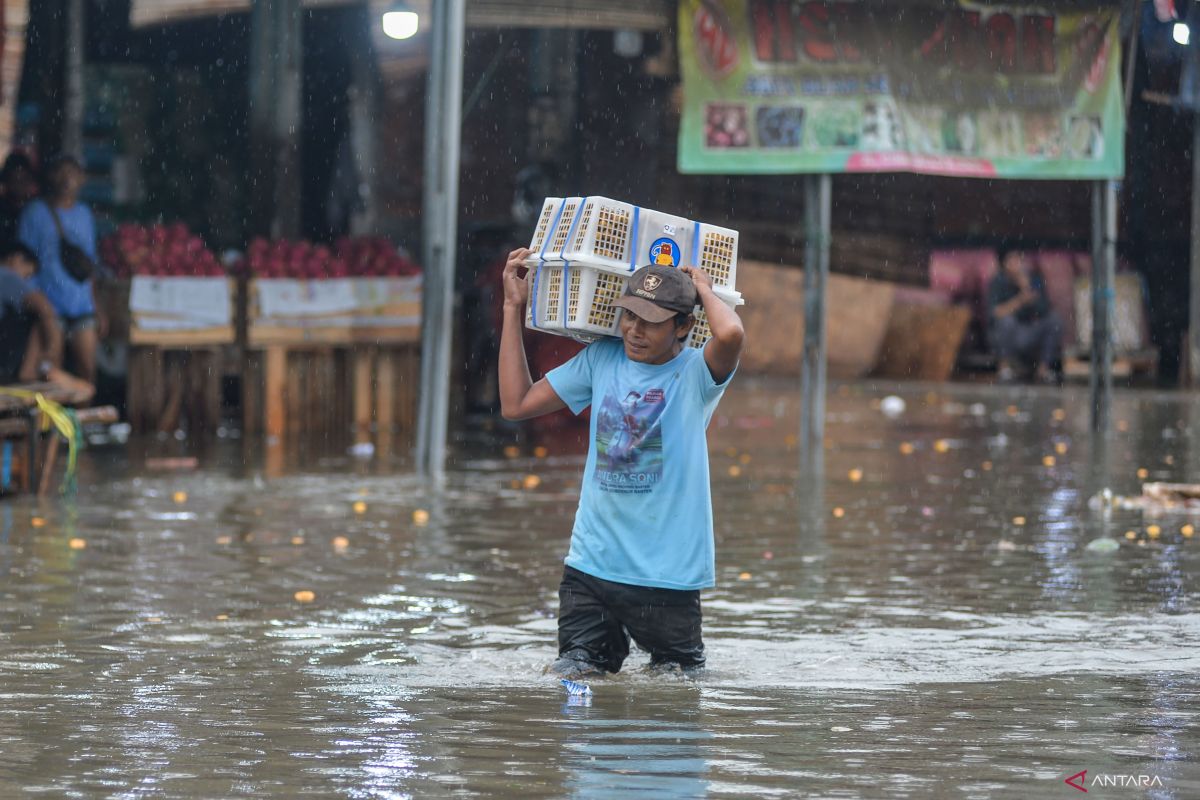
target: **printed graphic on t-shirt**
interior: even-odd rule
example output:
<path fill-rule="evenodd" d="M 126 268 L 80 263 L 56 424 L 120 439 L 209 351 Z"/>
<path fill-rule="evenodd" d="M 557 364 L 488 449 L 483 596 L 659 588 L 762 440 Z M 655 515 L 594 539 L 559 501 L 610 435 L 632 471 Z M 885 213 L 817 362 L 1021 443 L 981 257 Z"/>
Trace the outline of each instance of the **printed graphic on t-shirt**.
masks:
<path fill-rule="evenodd" d="M 601 405 L 596 425 L 596 481 L 602 490 L 620 493 L 645 493 L 651 491 L 662 479 L 663 447 L 660 419 L 665 403 L 663 389 L 649 389 L 644 394 L 633 390 L 620 390 L 615 385 L 610 387 Z"/>

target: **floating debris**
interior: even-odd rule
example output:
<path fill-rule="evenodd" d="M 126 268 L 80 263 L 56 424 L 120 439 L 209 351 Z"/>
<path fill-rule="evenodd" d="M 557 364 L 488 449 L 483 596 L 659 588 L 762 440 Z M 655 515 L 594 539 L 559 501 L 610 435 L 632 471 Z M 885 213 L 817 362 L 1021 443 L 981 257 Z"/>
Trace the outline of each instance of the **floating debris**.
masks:
<path fill-rule="evenodd" d="M 1091 541 L 1087 544 L 1085 549 L 1089 552 L 1098 553 L 1109 553 L 1118 550 L 1120 546 L 1119 542 L 1115 539 L 1108 537 L 1101 537 Z"/>
<path fill-rule="evenodd" d="M 890 395 L 883 398 L 880 404 L 880 410 L 887 418 L 896 418 L 903 414 L 906 410 L 906 403 L 903 398 L 895 395 Z"/>
<path fill-rule="evenodd" d="M 589 685 L 563 678 L 559 680 L 570 696 L 585 697 L 593 696 L 593 692 Z"/>
<path fill-rule="evenodd" d="M 1141 496 L 1126 496 L 1116 495 L 1107 488 L 1089 499 L 1089 507 L 1096 510 L 1111 508 L 1130 510 L 1140 510 L 1156 513 L 1200 514 L 1200 484 L 1181 484 L 1157 482 L 1143 483 Z"/>
<path fill-rule="evenodd" d="M 373 443 L 367 442 L 361 442 L 353 445 L 349 448 L 349 454 L 356 458 L 369 458 L 374 455 L 375 447 Z"/>

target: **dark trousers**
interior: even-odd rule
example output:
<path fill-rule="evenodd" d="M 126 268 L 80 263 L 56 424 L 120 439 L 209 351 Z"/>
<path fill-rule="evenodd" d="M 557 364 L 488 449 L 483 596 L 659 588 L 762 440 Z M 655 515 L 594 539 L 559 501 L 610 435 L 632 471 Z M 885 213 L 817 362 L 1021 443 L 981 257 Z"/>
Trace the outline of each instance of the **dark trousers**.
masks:
<path fill-rule="evenodd" d="M 1014 314 L 994 321 L 991 335 L 993 348 L 1000 359 L 1008 361 L 1029 362 L 1050 366 L 1061 358 L 1063 329 L 1062 321 L 1056 313 L 1051 312 L 1041 318 L 1025 322 L 1018 320 Z"/>
<path fill-rule="evenodd" d="M 618 672 L 629 652 L 630 638 L 649 653 L 652 665 L 677 664 L 686 669 L 703 667 L 705 660 L 701 633 L 702 619 L 699 592 L 638 586 L 602 580 L 567 566 L 559 590 L 560 607 L 558 623 L 559 655 L 563 657 L 579 660 L 613 673 Z"/>

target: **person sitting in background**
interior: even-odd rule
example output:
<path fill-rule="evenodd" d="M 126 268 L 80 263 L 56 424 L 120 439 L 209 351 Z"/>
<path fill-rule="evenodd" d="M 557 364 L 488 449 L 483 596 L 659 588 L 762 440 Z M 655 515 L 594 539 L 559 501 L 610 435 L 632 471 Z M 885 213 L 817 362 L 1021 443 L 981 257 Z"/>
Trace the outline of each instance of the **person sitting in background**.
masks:
<path fill-rule="evenodd" d="M 1035 377 L 1039 382 L 1056 383 L 1055 367 L 1061 360 L 1063 326 L 1060 318 L 1050 305 L 1042 275 L 1031 268 L 1025 254 L 1005 248 L 1000 251 L 1000 269 L 988 285 L 988 302 L 991 345 L 999 360 L 998 378 L 1004 383 L 1015 380 L 1017 365 L 1035 364 Z"/>
<path fill-rule="evenodd" d="M 17 240 L 20 216 L 24 209 L 38 194 L 38 186 L 35 169 L 29 157 L 20 152 L 14 152 L 9 154 L 0 170 L 0 247 Z"/>
<path fill-rule="evenodd" d="M 70 389 L 78 402 L 87 402 L 94 394 L 94 386 L 59 369 L 63 351 L 63 338 L 55 311 L 48 299 L 32 285 L 31 280 L 38 271 L 38 263 L 35 253 L 17 241 L 0 245 L 0 386 L 18 383 L 49 382 Z"/>
<path fill-rule="evenodd" d="M 82 251 L 94 263 L 98 262 L 95 226 L 91 210 L 77 199 L 84 182 L 84 172 L 78 161 L 68 155 L 50 161 L 46 166 L 43 183 L 43 197 L 32 201 L 22 212 L 18 230 L 20 241 L 34 252 L 41 266 L 35 279 L 36 286 L 44 293 L 56 310 L 78 375 L 91 384 L 95 381 L 95 363 L 98 338 L 103 335 L 103 320 L 98 316 L 91 277 L 80 280 L 71 274 L 65 263 L 63 240 Z"/>

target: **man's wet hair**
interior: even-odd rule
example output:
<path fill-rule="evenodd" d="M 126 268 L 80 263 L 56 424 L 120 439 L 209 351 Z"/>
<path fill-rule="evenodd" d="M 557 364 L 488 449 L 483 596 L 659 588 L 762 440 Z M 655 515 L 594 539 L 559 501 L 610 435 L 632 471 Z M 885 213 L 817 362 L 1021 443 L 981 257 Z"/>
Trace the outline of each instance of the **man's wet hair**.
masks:
<path fill-rule="evenodd" d="M 7 262 L 16 255 L 30 262 L 34 267 L 35 271 L 40 268 L 40 260 L 34 251 L 24 244 L 18 241 L 13 241 L 0 244 L 0 262 Z"/>
<path fill-rule="evenodd" d="M 686 324 L 693 316 L 693 314 L 689 312 L 677 312 L 673 319 L 674 325 L 676 329 Z M 679 342 L 685 342 L 690 334 L 690 330 L 687 336 L 679 337 Z"/>
<path fill-rule="evenodd" d="M 16 173 L 23 170 L 35 176 L 36 172 L 33 163 L 29 156 L 22 152 L 14 151 L 7 156 L 0 168 L 0 181 L 7 181 Z"/>

